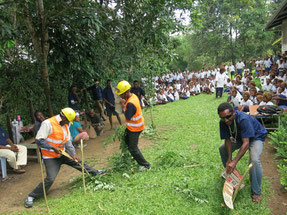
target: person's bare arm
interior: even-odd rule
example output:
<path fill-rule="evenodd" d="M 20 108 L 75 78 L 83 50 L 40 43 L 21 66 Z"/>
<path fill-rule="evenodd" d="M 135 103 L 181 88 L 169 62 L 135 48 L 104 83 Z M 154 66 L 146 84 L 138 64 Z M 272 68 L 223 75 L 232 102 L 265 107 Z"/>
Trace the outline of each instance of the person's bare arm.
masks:
<path fill-rule="evenodd" d="M 80 127 L 77 128 L 77 130 L 81 133 L 85 131 Z"/>
<path fill-rule="evenodd" d="M 111 106 L 111 107 L 115 106 L 109 102 L 104 98 L 104 102 Z"/>
<path fill-rule="evenodd" d="M 225 142 L 225 147 L 228 153 L 228 158 L 227 163 L 231 162 L 232 160 L 232 143 L 230 139 L 226 139 Z"/>
<path fill-rule="evenodd" d="M 17 146 L 17 145 L 14 144 L 10 138 L 7 138 L 6 140 L 11 147 L 9 147 L 7 148 L 14 152 L 18 152 L 19 150 Z"/>
<path fill-rule="evenodd" d="M 239 150 L 237 154 L 233 160 L 229 163 L 228 164 L 227 166 L 226 164 L 227 172 L 228 173 L 230 174 L 235 168 L 238 162 L 243 156 L 245 154 L 249 147 L 249 138 L 242 138 L 242 143 L 243 141 L 242 145 Z"/>

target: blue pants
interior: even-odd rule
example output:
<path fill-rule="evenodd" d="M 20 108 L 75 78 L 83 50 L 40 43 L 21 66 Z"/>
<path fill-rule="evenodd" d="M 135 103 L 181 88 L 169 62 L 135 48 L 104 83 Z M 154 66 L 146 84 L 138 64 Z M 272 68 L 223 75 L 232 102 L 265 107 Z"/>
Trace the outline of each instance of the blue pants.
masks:
<path fill-rule="evenodd" d="M 286 106 L 287 105 L 287 101 L 280 100 L 278 104 L 280 106 Z M 283 95 L 279 95 L 280 98 L 285 98 L 287 97 Z"/>
<path fill-rule="evenodd" d="M 237 74 L 241 76 L 242 78 L 242 75 L 243 69 L 237 69 Z"/>
<path fill-rule="evenodd" d="M 216 88 L 216 98 L 218 96 L 222 97 L 223 92 L 223 88 Z"/>
<path fill-rule="evenodd" d="M 249 143 L 249 155 L 250 153 L 249 159 L 249 163 L 253 162 L 253 166 L 250 171 L 251 191 L 253 196 L 254 195 L 261 195 L 261 191 L 262 171 L 262 167 L 261 163 L 260 158 L 263 148 L 264 142 L 260 140 L 254 140 Z M 219 150 L 223 165 L 226 167 L 226 163 L 228 159 L 228 153 L 225 147 L 225 144 L 222 144 L 219 148 Z M 242 142 L 237 142 L 239 143 L 233 143 L 232 146 L 232 152 L 233 152 L 238 149 L 242 146 Z"/>

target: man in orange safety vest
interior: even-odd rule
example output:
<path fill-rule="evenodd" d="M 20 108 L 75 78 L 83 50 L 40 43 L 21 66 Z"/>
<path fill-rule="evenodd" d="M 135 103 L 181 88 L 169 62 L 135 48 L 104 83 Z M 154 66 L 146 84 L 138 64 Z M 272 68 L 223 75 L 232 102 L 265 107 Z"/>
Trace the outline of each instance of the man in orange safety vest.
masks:
<path fill-rule="evenodd" d="M 42 122 L 39 130 L 36 136 L 36 143 L 40 147 L 44 164 L 46 168 L 46 173 L 47 175 L 44 181 L 45 186 L 45 190 L 48 191 L 52 185 L 59 171 L 62 164 L 68 165 L 82 172 L 81 166 L 75 161 L 80 161 L 76 154 L 74 146 L 72 144 L 68 125 L 69 123 L 73 124 L 73 120 L 75 119 L 75 111 L 71 108 L 63 108 L 59 114 L 48 119 Z M 42 197 L 44 194 L 42 181 L 27 197 L 25 201 L 25 207 L 28 208 L 32 207 L 35 199 Z M 85 169 L 94 176 L 105 172 L 105 170 L 96 170 L 88 165 L 84 164 Z M 71 159 L 66 156 L 62 155 L 62 151 L 66 151 L 73 159 Z"/>
<path fill-rule="evenodd" d="M 144 157 L 140 151 L 138 147 L 138 142 L 140 134 L 144 129 L 145 128 L 144 119 L 142 113 L 142 109 L 138 97 L 134 94 L 130 92 L 131 85 L 126 81 L 122 81 L 120 82 L 119 82 L 116 88 L 116 94 L 121 96 L 120 97 L 125 100 L 125 104 L 122 107 L 125 116 L 126 130 L 126 134 L 125 141 L 131 154 L 133 157 L 141 167 L 140 168 L 141 170 L 145 170 L 150 169 L 150 163 L 146 161 Z"/>

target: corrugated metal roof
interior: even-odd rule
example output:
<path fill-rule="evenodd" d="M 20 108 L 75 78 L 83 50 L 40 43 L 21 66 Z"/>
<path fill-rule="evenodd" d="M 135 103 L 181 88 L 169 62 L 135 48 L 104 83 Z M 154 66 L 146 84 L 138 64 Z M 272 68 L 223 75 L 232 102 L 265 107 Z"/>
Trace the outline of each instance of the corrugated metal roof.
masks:
<path fill-rule="evenodd" d="M 283 20 L 287 19 L 287 0 L 284 0 L 278 9 L 271 18 L 267 24 L 265 28 L 265 30 L 268 30 L 272 28 L 282 24 Z"/>

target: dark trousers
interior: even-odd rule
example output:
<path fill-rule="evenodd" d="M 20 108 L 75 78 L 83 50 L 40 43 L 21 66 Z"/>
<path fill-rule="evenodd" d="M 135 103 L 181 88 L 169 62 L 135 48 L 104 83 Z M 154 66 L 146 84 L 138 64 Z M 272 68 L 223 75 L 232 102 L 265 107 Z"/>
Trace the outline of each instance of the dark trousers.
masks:
<path fill-rule="evenodd" d="M 146 161 L 139 149 L 138 146 L 138 142 L 141 131 L 139 132 L 132 132 L 127 129 L 126 129 L 125 133 L 126 131 L 125 141 L 128 147 L 128 149 L 132 156 L 137 162 L 139 165 L 143 166 L 150 167 L 150 163 Z"/>
<path fill-rule="evenodd" d="M 242 75 L 243 69 L 237 69 L 237 75 L 240 75 L 242 78 Z"/>
<path fill-rule="evenodd" d="M 62 155 L 61 157 L 57 158 L 49 159 L 45 159 L 43 160 L 46 168 L 46 172 L 47 176 L 44 180 L 46 193 L 48 191 L 52 185 L 60 169 L 62 164 L 65 164 L 70 166 L 80 171 L 82 171 L 81 167 L 78 163 L 71 159 L 67 157 Z M 28 195 L 35 198 L 37 198 L 42 197 L 44 195 L 42 182 Z M 91 167 L 85 164 L 84 166 L 87 170 L 87 171 L 93 175 L 97 175 L 97 171 Z"/>
<path fill-rule="evenodd" d="M 221 98 L 223 93 L 223 88 L 216 88 L 216 97 L 220 96 Z"/>

